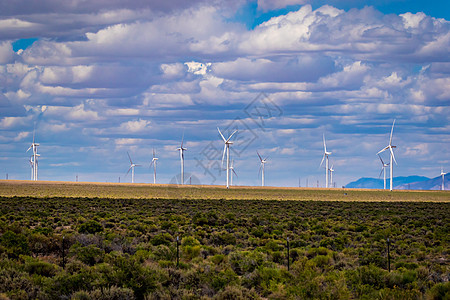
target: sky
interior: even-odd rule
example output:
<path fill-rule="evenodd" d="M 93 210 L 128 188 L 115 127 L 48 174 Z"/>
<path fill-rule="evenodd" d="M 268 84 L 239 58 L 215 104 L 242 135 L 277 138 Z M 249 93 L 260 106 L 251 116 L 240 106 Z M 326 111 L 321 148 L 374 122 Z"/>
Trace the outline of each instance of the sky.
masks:
<path fill-rule="evenodd" d="M 373 1 L 343 0 L 323 1 L 315 0 L 143 1 L 98 0 L 94 1 L 19 0 L 0 2 L 0 179 L 30 180 L 30 147 L 34 131 L 39 147 L 39 180 L 130 182 L 128 151 L 134 163 L 143 165 L 135 168 L 135 182 L 153 182 L 152 151 L 157 151 L 157 183 L 179 183 L 180 156 L 177 150 L 183 140 L 185 151 L 185 180 L 198 184 L 225 184 L 224 167 L 221 163 L 224 145 L 218 133 L 217 126 L 227 135 L 238 129 L 232 140 L 231 155 L 236 173 L 232 183 L 240 185 L 260 185 L 258 152 L 269 160 L 265 166 L 265 183 L 269 186 L 325 186 L 325 169 L 321 164 L 325 136 L 336 186 L 340 187 L 361 177 L 379 177 L 381 165 L 376 153 L 387 145 L 392 124 L 395 118 L 394 140 L 396 163 L 393 176 L 423 175 L 431 178 L 450 168 L 450 1 L 377 0 Z"/>

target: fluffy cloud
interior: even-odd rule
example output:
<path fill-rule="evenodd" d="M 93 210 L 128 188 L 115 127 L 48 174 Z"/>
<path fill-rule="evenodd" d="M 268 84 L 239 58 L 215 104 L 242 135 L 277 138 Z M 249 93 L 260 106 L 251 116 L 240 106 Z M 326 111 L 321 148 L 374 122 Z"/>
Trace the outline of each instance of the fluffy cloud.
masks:
<path fill-rule="evenodd" d="M 12 48 L 11 43 L 7 42 L 0 42 L 0 64 L 6 64 L 12 61 L 14 57 L 14 53 Z M 1 23 L 0 25 L 1 27 Z"/>
<path fill-rule="evenodd" d="M 301 5 L 305 4 L 309 2 L 308 0 L 258 0 L 258 8 L 264 11 L 266 11 L 283 8 L 290 5 Z"/>
<path fill-rule="evenodd" d="M 141 119 L 134 121 L 130 121 L 123 123 L 119 126 L 119 130 L 128 133 L 133 133 L 140 132 L 146 129 L 151 123 L 150 121 L 149 121 Z"/>
<path fill-rule="evenodd" d="M 360 145 L 364 152 L 377 151 L 384 145 L 393 118 L 397 118 L 400 130 L 398 160 L 423 160 L 448 141 L 449 110 L 450 90 L 449 73 L 450 26 L 448 21 L 423 14 L 385 15 L 371 7 L 346 11 L 327 5 L 314 10 L 310 5 L 303 5 L 299 10 L 275 17 L 249 30 L 235 20 L 224 2 L 195 1 L 191 2 L 167 1 L 163 3 L 140 1 L 127 3 L 95 1 L 86 9 L 75 2 L 72 10 L 64 3 L 44 0 L 36 12 L 26 7 L 19 16 L 0 3 L 0 39 L 31 37 L 39 32 L 47 34 L 21 53 L 14 53 L 9 40 L 0 43 L 0 124 L 3 146 L 21 142 L 31 134 L 34 121 L 50 143 L 65 144 L 54 153 L 76 146 L 94 156 L 91 160 L 101 161 L 107 151 L 116 151 L 126 158 L 124 150 L 134 150 L 138 160 L 149 148 L 170 149 L 161 155 L 177 160 L 177 152 L 173 150 L 185 129 L 189 146 L 186 168 L 195 169 L 190 163 L 217 134 L 214 127 L 229 125 L 237 120 L 255 132 L 257 138 L 238 159 L 254 159 L 255 147 L 282 160 L 288 156 L 309 157 L 301 162 L 305 173 L 315 174 L 321 157 L 321 133 L 326 130 L 335 160 L 335 166 L 344 165 L 345 155 L 363 161 L 359 150 L 353 145 Z M 247 106 L 263 92 L 284 111 L 281 117 L 268 119 L 263 128 L 246 113 Z M 278 1 L 258 1 L 258 8 L 264 12 L 307 1 L 282 0 Z M 409 144 L 417 139 L 423 140 L 420 149 Z M 175 163 L 167 162 L 167 172 L 175 172 Z M 298 167 L 291 163 L 292 173 L 297 172 Z M 49 16 L 50 4 L 56 13 Z M 356 176 L 356 169 L 345 176 Z M 408 136 L 406 132 L 416 132 L 417 136 Z M 114 169 L 112 161 L 108 168 Z"/>

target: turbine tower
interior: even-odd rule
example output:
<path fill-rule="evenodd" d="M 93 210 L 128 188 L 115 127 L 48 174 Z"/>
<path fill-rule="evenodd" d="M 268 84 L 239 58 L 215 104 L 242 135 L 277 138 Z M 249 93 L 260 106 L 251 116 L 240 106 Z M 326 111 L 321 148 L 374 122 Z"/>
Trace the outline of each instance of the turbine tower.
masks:
<path fill-rule="evenodd" d="M 389 163 L 385 163 L 382 159 L 380 155 L 378 155 L 379 158 L 381 162 L 382 166 L 382 167 L 379 177 L 380 177 L 383 172 L 384 176 L 384 188 L 382 189 L 386 189 L 386 172 L 385 168 L 389 166 Z"/>
<path fill-rule="evenodd" d="M 127 176 L 131 169 L 132 173 L 132 183 L 134 183 L 134 168 L 137 166 L 141 166 L 141 165 L 133 163 L 131 158 L 128 152 L 127 151 L 128 158 L 129 156 L 130 163 L 130 167 L 127 172 Z"/>
<path fill-rule="evenodd" d="M 262 174 L 262 186 L 265 186 L 265 173 L 264 175 L 265 168 L 265 164 L 267 161 L 268 157 L 267 157 L 263 159 L 258 152 L 257 150 L 257 152 L 258 156 L 261 162 L 260 168 L 258 172 Z"/>
<path fill-rule="evenodd" d="M 29 163 L 30 163 L 31 171 L 31 180 L 35 179 L 34 178 L 34 167 L 33 156 L 30 156 Z"/>
<path fill-rule="evenodd" d="M 37 148 L 39 145 L 39 144 L 35 142 L 35 129 L 33 132 L 33 141 L 31 145 L 27 150 L 26 152 L 27 152 L 31 149 L 33 152 L 32 157 L 30 160 L 31 165 L 32 169 L 32 173 L 31 180 L 33 181 L 37 181 L 38 179 L 38 159 L 36 158 L 40 157 L 40 154 L 37 153 Z"/>
<path fill-rule="evenodd" d="M 185 151 L 188 149 L 183 147 L 184 138 L 184 134 L 183 132 L 182 140 L 179 148 L 177 148 L 177 151 L 180 151 L 181 169 L 181 184 L 184 185 L 184 151 Z"/>
<path fill-rule="evenodd" d="M 390 191 L 394 190 L 393 189 L 393 160 L 397 165 L 394 154 L 393 149 L 397 147 L 392 145 L 393 131 L 395 123 L 395 119 L 394 119 L 391 130 L 390 138 L 388 146 L 387 146 L 378 152 L 377 154 L 379 154 L 389 149 L 390 153 L 390 164 L 389 162 L 390 170 Z"/>
<path fill-rule="evenodd" d="M 445 183 L 444 178 L 445 180 L 445 174 L 447 173 L 444 173 L 442 166 L 441 168 L 442 183 L 441 190 L 444 191 L 445 189 Z"/>
<path fill-rule="evenodd" d="M 221 132 L 219 128 L 217 128 L 220 135 L 224 143 L 224 149 L 222 159 L 222 166 L 224 160 L 225 154 L 225 152 L 227 156 L 226 175 L 226 184 L 227 190 L 229 187 L 229 181 L 230 175 L 229 177 L 230 163 L 230 157 L 229 148 L 231 144 L 233 144 L 234 143 L 230 141 L 232 137 L 237 131 L 236 129 L 226 140 L 225 138 Z"/>
<path fill-rule="evenodd" d="M 331 153 L 333 152 L 327 152 L 326 145 L 325 137 L 323 133 L 324 152 L 324 155 L 320 164 L 321 167 L 322 165 L 324 160 L 326 159 L 326 164 L 325 168 L 326 172 L 326 180 L 325 187 L 328 188 L 329 186 L 328 182 L 329 178 L 328 174 L 329 170 L 329 155 L 333 154 Z"/>
<path fill-rule="evenodd" d="M 153 158 L 149 167 L 150 167 L 150 169 L 153 164 L 154 172 L 154 184 L 156 184 L 156 166 L 158 158 L 156 156 L 154 148 L 153 151 Z"/>
<path fill-rule="evenodd" d="M 238 176 L 234 169 L 234 160 L 231 161 L 230 170 L 231 170 L 230 175 L 230 185 L 233 186 L 233 172 L 236 176 L 237 178 Z"/>
<path fill-rule="evenodd" d="M 333 186 L 333 171 L 334 173 L 333 165 L 331 165 L 331 167 L 329 171 L 330 171 L 330 184 L 332 188 Z"/>

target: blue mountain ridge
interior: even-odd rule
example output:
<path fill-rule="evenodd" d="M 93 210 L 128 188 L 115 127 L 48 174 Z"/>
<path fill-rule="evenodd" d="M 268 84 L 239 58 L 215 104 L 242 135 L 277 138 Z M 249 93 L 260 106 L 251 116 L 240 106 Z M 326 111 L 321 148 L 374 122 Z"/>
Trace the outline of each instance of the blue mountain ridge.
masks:
<path fill-rule="evenodd" d="M 393 181 L 395 189 L 408 189 L 408 183 L 411 190 L 412 189 L 419 189 L 429 189 L 427 188 L 423 188 L 429 185 L 425 183 L 431 180 L 435 180 L 437 179 L 441 180 L 440 176 L 432 179 L 422 176 L 414 175 L 412 176 L 408 176 L 406 177 L 402 176 L 398 177 L 394 177 Z M 371 178 L 364 178 L 357 179 L 357 181 L 351 182 L 344 187 L 348 188 L 352 188 L 375 189 L 383 189 L 383 179 Z M 386 187 L 389 188 L 389 179 L 386 179 Z M 446 177 L 446 182 L 448 179 Z"/>

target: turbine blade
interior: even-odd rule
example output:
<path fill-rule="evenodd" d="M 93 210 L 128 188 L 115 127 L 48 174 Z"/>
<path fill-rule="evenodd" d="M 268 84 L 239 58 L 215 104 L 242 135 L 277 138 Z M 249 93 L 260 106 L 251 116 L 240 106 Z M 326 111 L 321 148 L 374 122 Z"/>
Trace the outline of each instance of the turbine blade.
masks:
<path fill-rule="evenodd" d="M 237 178 L 238 176 L 234 169 L 232 169 L 232 171 L 236 176 Z"/>
<path fill-rule="evenodd" d="M 325 158 L 325 153 L 324 155 L 321 162 L 319 166 L 319 169 L 321 167 L 323 163 Z"/>
<path fill-rule="evenodd" d="M 380 178 L 384 170 L 384 166 L 383 166 L 380 173 L 378 178 Z"/>
<path fill-rule="evenodd" d="M 393 152 L 392 148 L 389 148 L 394 161 L 396 165 L 398 165 L 395 158 L 394 152 Z"/>
<path fill-rule="evenodd" d="M 382 156 L 378 155 L 379 158 L 383 166 L 384 166 L 384 162 L 381 157 Z"/>
<path fill-rule="evenodd" d="M 224 142 L 228 142 L 227 141 L 224 137 L 219 128 L 217 127 L 219 133 Z"/>
<path fill-rule="evenodd" d="M 127 154 L 129 158 L 131 164 L 133 164 L 133 163 L 129 154 L 127 150 Z"/>
<path fill-rule="evenodd" d="M 327 152 L 326 147 L 325 137 L 323 133 L 323 140 L 324 148 L 324 152 Z"/>
<path fill-rule="evenodd" d="M 257 154 L 261 162 L 262 162 L 262 159 L 258 151 L 257 150 Z"/>
<path fill-rule="evenodd" d="M 127 172 L 126 175 L 128 175 L 128 174 L 132 168 L 133 167 L 130 167 Z"/>
<path fill-rule="evenodd" d="M 395 123 L 395 119 L 394 119 L 391 130 L 390 139 L 389 145 L 392 145 L 393 131 Z"/>
<path fill-rule="evenodd" d="M 229 137 L 226 141 L 227 143 L 237 131 L 236 129 Z"/>
<path fill-rule="evenodd" d="M 387 150 L 388 148 L 389 150 L 389 146 L 387 146 L 381 150 L 377 153 L 377 155 Z"/>
<path fill-rule="evenodd" d="M 224 159 L 226 151 L 226 143 L 224 146 L 223 156 L 222 157 L 222 161 L 221 165 L 223 166 Z"/>
<path fill-rule="evenodd" d="M 258 178 L 261 173 L 262 167 L 262 163 L 261 163 L 258 173 Z"/>
<path fill-rule="evenodd" d="M 154 160 L 152 160 L 149 166 L 149 168 L 151 168 L 154 162 Z"/>
<path fill-rule="evenodd" d="M 184 138 L 184 130 L 183 132 L 181 144 L 181 147 L 179 148 L 183 148 Z"/>

